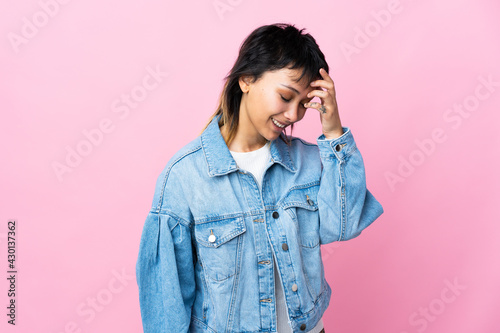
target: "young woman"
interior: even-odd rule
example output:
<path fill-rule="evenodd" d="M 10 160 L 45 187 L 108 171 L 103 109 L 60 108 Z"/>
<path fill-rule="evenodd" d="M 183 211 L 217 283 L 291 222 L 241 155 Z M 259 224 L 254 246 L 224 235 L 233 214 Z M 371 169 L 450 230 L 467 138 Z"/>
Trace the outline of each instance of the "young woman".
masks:
<path fill-rule="evenodd" d="M 325 332 L 322 317 L 329 304 L 332 291 L 325 278 L 320 245 L 354 238 L 383 213 L 383 208 L 366 187 L 364 164 L 349 127 L 342 127 L 336 102 L 334 83 L 328 72 L 328 65 L 313 37 L 288 24 L 274 24 L 259 27 L 248 36 L 242 45 L 236 62 L 227 77 L 217 110 L 199 136 L 175 153 L 157 179 L 153 201 L 142 232 L 136 270 L 144 332 L 208 332 L 212 333 L 247 332 Z M 319 114 L 322 132 L 317 138 L 317 144 L 283 133 L 303 118 L 307 108 L 315 109 Z M 318 97 L 322 103 L 309 103 L 313 97 Z"/>

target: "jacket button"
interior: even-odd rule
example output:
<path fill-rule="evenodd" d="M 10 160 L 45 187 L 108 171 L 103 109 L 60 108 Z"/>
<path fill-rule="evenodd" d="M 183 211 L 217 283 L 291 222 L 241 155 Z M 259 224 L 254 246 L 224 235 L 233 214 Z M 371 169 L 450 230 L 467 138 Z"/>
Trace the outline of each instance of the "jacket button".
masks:
<path fill-rule="evenodd" d="M 279 213 L 275 211 L 274 213 L 273 211 L 272 217 L 276 219 L 279 217 Z"/>
<path fill-rule="evenodd" d="M 298 288 L 296 284 L 293 284 L 292 287 L 292 291 L 297 291 Z"/>
<path fill-rule="evenodd" d="M 338 152 L 340 152 L 342 148 L 343 147 L 339 144 L 338 143 L 335 147 L 335 150 Z"/>
<path fill-rule="evenodd" d="M 216 238 L 214 234 L 213 235 L 213 231 L 211 228 L 210 232 L 211 230 L 211 233 L 208 238 L 208 241 L 212 243 L 215 242 Z"/>
<path fill-rule="evenodd" d="M 288 250 L 288 245 L 285 243 L 282 244 L 282 249 L 286 251 Z"/>
<path fill-rule="evenodd" d="M 305 330 L 306 328 L 306 324 L 301 324 L 300 328 L 301 330 Z"/>

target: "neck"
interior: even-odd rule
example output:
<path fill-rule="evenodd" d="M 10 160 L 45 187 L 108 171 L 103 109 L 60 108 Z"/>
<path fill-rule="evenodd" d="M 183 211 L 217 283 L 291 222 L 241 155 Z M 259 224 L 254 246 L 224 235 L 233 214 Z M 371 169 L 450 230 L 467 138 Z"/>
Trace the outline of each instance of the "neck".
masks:
<path fill-rule="evenodd" d="M 261 148 L 269 141 L 263 137 L 258 138 L 246 135 L 241 131 L 239 127 L 232 141 L 228 146 L 229 150 L 237 152 L 248 152 L 256 150 Z M 221 133 L 223 137 L 226 142 L 228 137 L 227 129 L 224 125 L 220 127 Z"/>

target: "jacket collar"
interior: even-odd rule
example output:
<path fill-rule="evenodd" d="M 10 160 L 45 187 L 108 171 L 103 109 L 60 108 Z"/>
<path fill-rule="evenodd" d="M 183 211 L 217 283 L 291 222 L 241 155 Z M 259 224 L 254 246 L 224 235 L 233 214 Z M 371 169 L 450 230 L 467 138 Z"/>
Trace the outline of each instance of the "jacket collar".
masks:
<path fill-rule="evenodd" d="M 220 131 L 218 123 L 221 116 L 220 114 L 215 116 L 205 130 L 201 133 L 201 143 L 207 164 L 208 164 L 208 172 L 210 177 L 229 173 L 238 170 L 236 163 L 229 150 Z M 280 164 L 291 172 L 297 172 L 289 153 L 289 147 L 280 137 L 270 142 L 271 162 Z"/>

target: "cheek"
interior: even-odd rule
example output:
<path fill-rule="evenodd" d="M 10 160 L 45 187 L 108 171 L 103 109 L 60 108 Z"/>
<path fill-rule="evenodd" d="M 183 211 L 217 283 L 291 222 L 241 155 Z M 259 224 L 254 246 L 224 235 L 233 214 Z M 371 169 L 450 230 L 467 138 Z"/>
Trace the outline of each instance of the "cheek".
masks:
<path fill-rule="evenodd" d="M 258 111 L 262 118 L 265 120 L 274 115 L 278 113 L 280 113 L 283 108 L 283 107 L 280 102 L 271 96 L 263 94 L 259 100 L 258 100 L 256 105 L 258 105 Z"/>
<path fill-rule="evenodd" d="M 252 95 L 251 99 L 249 99 L 250 107 L 254 116 L 264 123 L 267 123 L 273 115 L 278 114 L 286 109 L 286 104 L 280 101 L 280 96 L 276 97 L 276 93 L 271 91 L 262 90 L 260 91 L 254 91 L 258 93 Z"/>
<path fill-rule="evenodd" d="M 257 113 L 261 115 L 267 112 L 272 106 L 272 100 L 269 96 L 269 94 L 266 94 L 265 91 L 257 91 L 253 94 L 252 94 L 250 99 L 249 100 L 252 109 L 254 109 Z"/>

